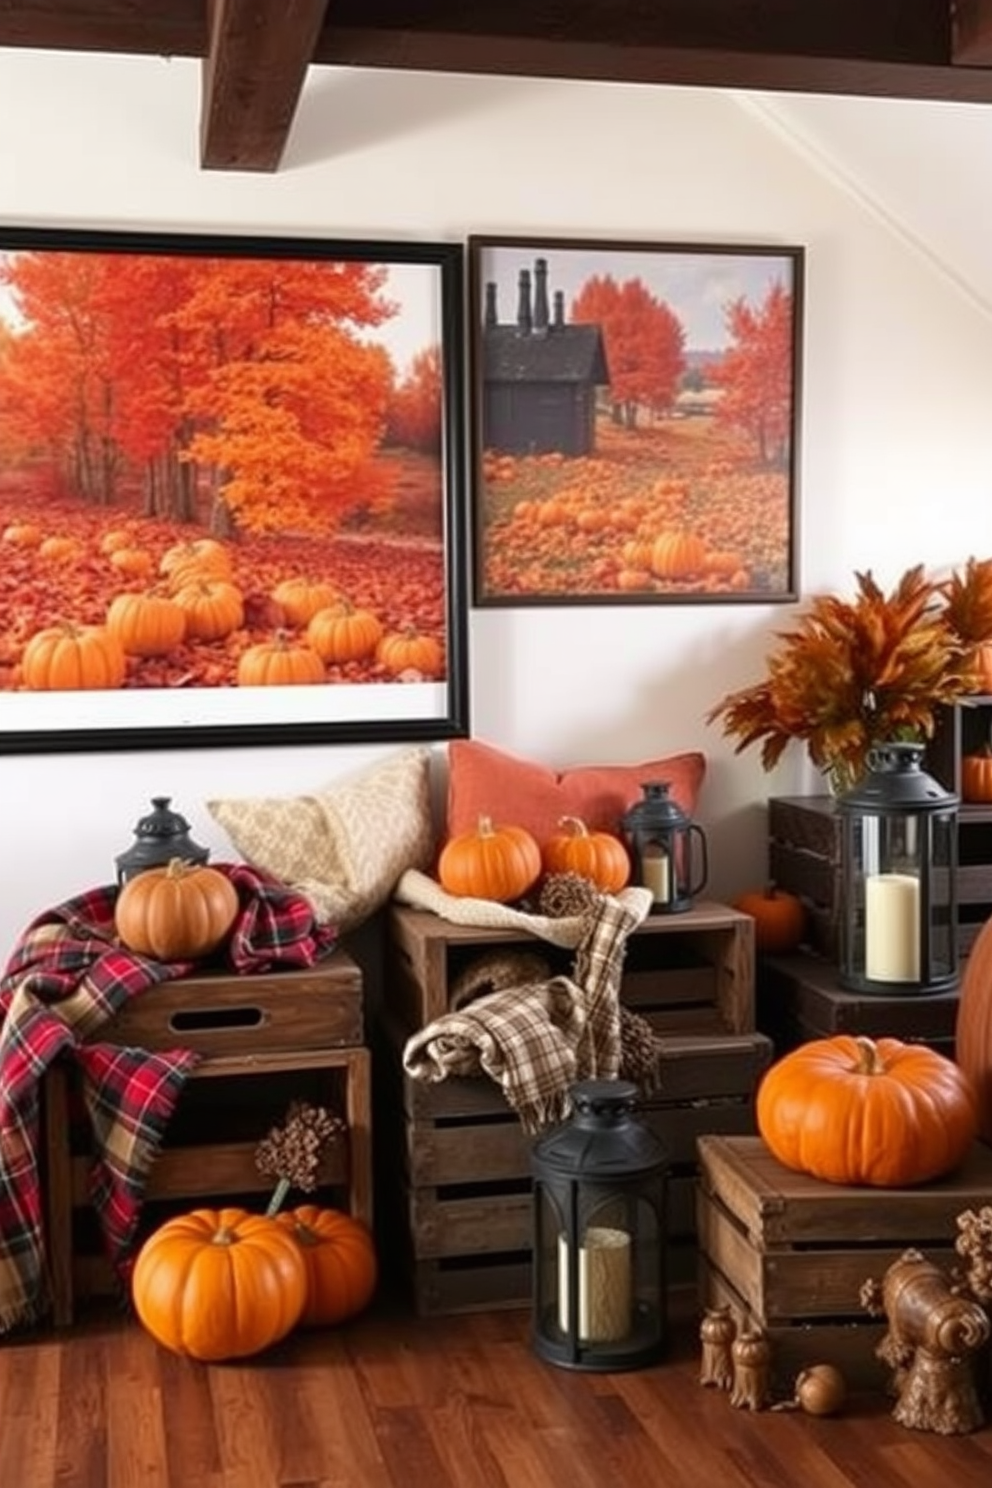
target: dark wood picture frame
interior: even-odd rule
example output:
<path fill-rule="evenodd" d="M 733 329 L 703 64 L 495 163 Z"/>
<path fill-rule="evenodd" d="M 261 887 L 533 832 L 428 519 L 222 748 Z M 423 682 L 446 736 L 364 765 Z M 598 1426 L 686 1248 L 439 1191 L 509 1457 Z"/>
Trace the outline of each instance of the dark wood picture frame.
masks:
<path fill-rule="evenodd" d="M 0 750 L 11 752 L 448 739 L 468 733 L 468 682 L 464 391 L 465 341 L 464 244 L 0 228 Z M 124 595 L 179 604 L 179 570 L 199 586 L 183 598 L 183 630 L 159 603 L 160 636 L 111 606 Z M 309 625 L 316 601 L 341 624 L 324 619 L 319 636 Z M 223 572 L 200 573 L 209 555 Z"/>
<path fill-rule="evenodd" d="M 473 236 L 468 243 L 473 468 L 473 602 L 478 607 L 596 604 L 788 602 L 798 598 L 798 487 L 804 248 L 793 246 L 621 242 L 591 239 Z"/>

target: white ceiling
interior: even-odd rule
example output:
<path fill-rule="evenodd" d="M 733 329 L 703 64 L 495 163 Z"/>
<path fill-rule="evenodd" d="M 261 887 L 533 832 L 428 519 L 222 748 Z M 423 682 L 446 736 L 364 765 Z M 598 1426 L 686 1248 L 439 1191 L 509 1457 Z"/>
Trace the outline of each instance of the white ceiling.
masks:
<path fill-rule="evenodd" d="M 764 93 L 737 95 L 742 106 L 758 116 L 809 158 L 819 169 L 834 177 L 960 288 L 984 315 L 992 316 L 992 107 L 985 105 Z"/>

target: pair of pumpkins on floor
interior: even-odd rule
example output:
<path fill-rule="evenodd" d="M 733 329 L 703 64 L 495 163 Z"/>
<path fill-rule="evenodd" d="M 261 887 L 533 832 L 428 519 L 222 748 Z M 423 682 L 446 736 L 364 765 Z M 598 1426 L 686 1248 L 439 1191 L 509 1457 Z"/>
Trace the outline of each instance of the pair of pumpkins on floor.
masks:
<path fill-rule="evenodd" d="M 256 1354 L 285 1337 L 295 1326 L 326 1326 L 341 1323 L 367 1307 L 377 1283 L 377 1258 L 370 1230 L 358 1220 L 338 1210 L 306 1205 L 270 1216 L 238 1208 L 200 1209 L 168 1220 L 148 1237 L 138 1253 L 131 1280 L 132 1300 L 140 1321 L 158 1342 L 176 1353 L 213 1363 Z"/>

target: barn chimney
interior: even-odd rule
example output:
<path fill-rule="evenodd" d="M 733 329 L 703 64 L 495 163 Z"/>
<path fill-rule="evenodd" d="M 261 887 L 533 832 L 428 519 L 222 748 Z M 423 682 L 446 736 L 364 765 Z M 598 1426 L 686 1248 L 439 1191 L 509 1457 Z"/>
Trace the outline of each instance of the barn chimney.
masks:
<path fill-rule="evenodd" d="M 497 295 L 497 287 L 495 282 L 487 282 L 485 288 L 484 329 L 494 329 L 498 324 Z"/>
<path fill-rule="evenodd" d="M 530 271 L 526 269 L 521 269 L 519 275 L 519 290 L 517 320 L 518 330 L 524 334 L 529 334 L 532 330 L 531 286 L 531 278 Z"/>
<path fill-rule="evenodd" d="M 554 327 L 559 328 L 564 327 L 564 295 L 563 291 L 559 290 L 554 293 Z"/>
<path fill-rule="evenodd" d="M 537 258 L 535 262 L 534 331 L 539 334 L 546 335 L 549 324 L 549 309 L 547 283 L 548 271 L 547 259 Z"/>

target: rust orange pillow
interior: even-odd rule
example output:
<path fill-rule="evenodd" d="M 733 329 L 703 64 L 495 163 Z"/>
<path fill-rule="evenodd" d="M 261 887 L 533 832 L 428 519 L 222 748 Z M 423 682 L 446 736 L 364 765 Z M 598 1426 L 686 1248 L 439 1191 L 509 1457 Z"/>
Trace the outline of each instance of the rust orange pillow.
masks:
<path fill-rule="evenodd" d="M 480 815 L 492 816 L 497 822 L 526 827 L 542 845 L 552 835 L 561 815 L 580 816 L 590 828 L 616 832 L 625 810 L 643 798 L 642 785 L 649 781 L 669 781 L 673 798 L 689 815 L 693 815 L 705 771 L 705 756 L 699 752 L 688 752 L 631 765 L 583 765 L 556 771 L 507 753 L 477 740 L 452 740 L 448 746 L 448 795 L 446 828 L 448 837 L 475 828 Z"/>

